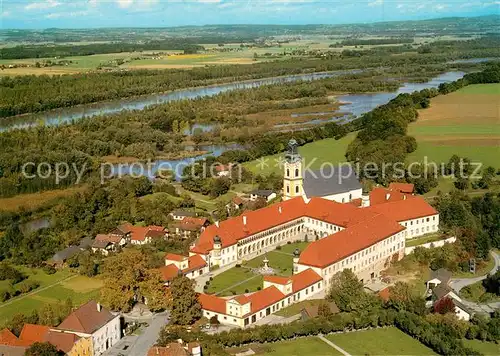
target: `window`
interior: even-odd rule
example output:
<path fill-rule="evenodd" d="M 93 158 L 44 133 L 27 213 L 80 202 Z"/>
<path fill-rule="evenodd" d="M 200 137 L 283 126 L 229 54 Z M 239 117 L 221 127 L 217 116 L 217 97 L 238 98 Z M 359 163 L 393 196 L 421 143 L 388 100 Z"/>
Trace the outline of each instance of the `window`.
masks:
<path fill-rule="evenodd" d="M 286 176 L 289 177 L 290 175 L 290 171 L 288 168 L 286 171 Z"/>
<path fill-rule="evenodd" d="M 299 193 L 299 186 L 296 186 L 295 188 L 295 192 L 298 193 Z"/>
<path fill-rule="evenodd" d="M 289 186 L 286 187 L 287 193 L 291 193 L 290 192 Z"/>
<path fill-rule="evenodd" d="M 295 169 L 295 177 L 298 177 L 299 175 L 299 169 Z"/>

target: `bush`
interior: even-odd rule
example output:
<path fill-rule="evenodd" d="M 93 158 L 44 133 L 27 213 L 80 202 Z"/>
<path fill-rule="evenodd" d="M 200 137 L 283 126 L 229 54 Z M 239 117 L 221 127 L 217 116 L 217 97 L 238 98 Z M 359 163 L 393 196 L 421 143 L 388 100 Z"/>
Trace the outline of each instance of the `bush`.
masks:
<path fill-rule="evenodd" d="M 46 274 L 51 275 L 56 273 L 56 271 L 55 267 L 54 267 L 50 265 L 45 265 L 43 268 L 43 270 Z"/>
<path fill-rule="evenodd" d="M 0 266 L 0 280 L 11 280 L 13 284 L 16 284 L 20 282 L 26 278 L 26 276 L 21 272 L 15 268 L 6 263 L 1 263 Z"/>
<path fill-rule="evenodd" d="M 10 295 L 9 291 L 5 290 L 0 290 L 0 300 L 1 302 L 5 302 L 7 300 L 11 298 L 11 293 Z"/>
<path fill-rule="evenodd" d="M 240 268 L 241 266 L 241 264 L 237 264 L 236 263 L 235 268 Z"/>
<path fill-rule="evenodd" d="M 260 285 L 259 287 L 258 285 L 257 290 L 260 291 L 261 289 Z"/>
<path fill-rule="evenodd" d="M 210 286 L 206 285 L 202 288 L 205 290 L 207 290 L 209 287 Z"/>
<path fill-rule="evenodd" d="M 279 250 L 277 251 L 281 250 L 281 246 L 277 246 L 275 250 Z"/>
<path fill-rule="evenodd" d="M 233 290 L 231 291 L 232 295 L 236 295 L 236 291 Z"/>
<path fill-rule="evenodd" d="M 39 287 L 40 285 L 40 283 L 36 281 L 28 280 L 26 280 L 22 282 L 17 284 L 16 287 L 17 291 L 22 294 L 27 293 Z"/>
<path fill-rule="evenodd" d="M 245 293 L 249 293 L 249 289 L 245 289 Z"/>

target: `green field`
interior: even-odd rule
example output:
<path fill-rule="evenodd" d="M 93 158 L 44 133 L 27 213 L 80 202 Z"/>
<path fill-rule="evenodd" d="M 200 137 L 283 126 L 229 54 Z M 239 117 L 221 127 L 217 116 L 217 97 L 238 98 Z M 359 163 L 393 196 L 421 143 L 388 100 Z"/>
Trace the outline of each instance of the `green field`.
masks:
<path fill-rule="evenodd" d="M 276 250 L 270 251 L 249 261 L 245 261 L 241 267 L 234 267 L 214 277 L 206 291 L 208 293 L 216 293 L 221 296 L 230 296 L 234 294 L 242 294 L 247 292 L 254 292 L 263 287 L 263 275 L 253 273 L 252 269 L 262 267 L 265 256 L 268 258 L 270 267 L 274 268 L 277 275 L 288 276 L 293 275 L 293 251 L 297 248 L 303 250 L 308 243 L 304 242 L 297 242 L 282 246 L 280 250 Z"/>
<path fill-rule="evenodd" d="M 102 286 L 102 282 L 99 279 L 76 275 L 72 274 L 69 270 L 65 270 L 59 271 L 52 275 L 48 275 L 38 269 L 36 273 L 32 273 L 29 278 L 40 282 L 41 286 L 32 294 L 25 296 L 22 295 L 0 304 L 0 325 L 2 325 L 16 314 L 21 313 L 28 314 L 35 310 L 39 309 L 45 304 L 49 303 L 55 305 L 64 303 L 67 298 L 71 298 L 74 305 L 80 305 L 91 299 L 97 298 L 99 294 L 99 290 Z M 50 287 L 43 289 L 49 285 Z"/>
<path fill-rule="evenodd" d="M 251 349 L 255 355 L 297 356 L 306 356 L 313 355 L 317 356 L 336 355 L 342 355 L 336 350 L 317 337 L 307 337 L 293 340 L 282 341 L 274 343 L 256 344 L 252 344 L 244 347 L 229 349 L 228 352 L 233 355 L 240 352 L 244 352 Z"/>
<path fill-rule="evenodd" d="M 463 342 L 466 346 L 475 350 L 485 355 L 499 355 L 500 353 L 500 344 L 497 344 L 493 342 L 489 342 L 476 340 L 468 340 L 464 339 Z"/>
<path fill-rule="evenodd" d="M 304 166 L 308 166 L 310 163 L 310 168 L 315 169 L 319 169 L 323 163 L 327 163 L 338 164 L 346 161 L 345 156 L 348 144 L 355 138 L 356 133 L 350 133 L 339 140 L 332 138 L 316 141 L 303 146 L 298 149 L 304 160 Z M 248 162 L 244 164 L 244 167 L 256 174 L 267 175 L 274 173 L 282 175 L 282 167 L 277 163 L 284 154 L 277 154 L 275 155 L 262 157 L 261 159 Z"/>
<path fill-rule="evenodd" d="M 437 354 L 418 341 L 407 335 L 395 327 L 384 328 L 338 334 L 332 334 L 325 337 L 352 355 L 433 355 Z"/>
<path fill-rule="evenodd" d="M 482 84 L 468 86 L 448 95 L 441 95 L 432 99 L 430 108 L 419 111 L 419 119 L 409 126 L 408 134 L 416 138 L 418 145 L 417 150 L 408 156 L 408 162 L 422 161 L 427 157 L 427 162 L 446 163 L 453 154 L 468 158 L 475 162 L 480 162 L 485 166 L 500 168 L 500 122 L 499 118 L 500 106 L 500 84 Z"/>

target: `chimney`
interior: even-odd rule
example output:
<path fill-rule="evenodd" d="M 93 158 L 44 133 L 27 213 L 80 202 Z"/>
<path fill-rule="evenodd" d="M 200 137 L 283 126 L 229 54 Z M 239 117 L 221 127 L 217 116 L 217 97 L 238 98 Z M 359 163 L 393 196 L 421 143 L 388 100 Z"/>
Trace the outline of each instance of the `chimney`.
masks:
<path fill-rule="evenodd" d="M 101 312 L 102 308 L 100 304 L 101 303 L 97 303 L 97 311 L 100 312 Z"/>
<path fill-rule="evenodd" d="M 282 212 L 282 208 L 280 205 L 278 208 L 280 215 Z"/>
<path fill-rule="evenodd" d="M 219 227 L 219 221 L 215 221 L 215 224 L 218 229 Z"/>
<path fill-rule="evenodd" d="M 156 354 L 159 355 L 159 350 L 157 346 L 156 349 Z"/>
<path fill-rule="evenodd" d="M 390 196 L 390 193 L 386 193 L 386 200 L 389 200 Z"/>
<path fill-rule="evenodd" d="M 403 200 L 406 200 L 407 197 L 405 193 L 403 196 Z"/>
<path fill-rule="evenodd" d="M 243 219 L 243 224 L 246 225 L 247 223 L 247 218 L 244 214 Z"/>

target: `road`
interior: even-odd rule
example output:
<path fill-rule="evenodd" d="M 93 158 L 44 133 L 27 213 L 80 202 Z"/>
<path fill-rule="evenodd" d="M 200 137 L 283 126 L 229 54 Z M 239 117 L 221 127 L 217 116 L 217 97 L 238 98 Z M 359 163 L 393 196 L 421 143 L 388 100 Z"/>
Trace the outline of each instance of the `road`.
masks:
<path fill-rule="evenodd" d="M 459 293 L 461 289 L 469 285 L 471 285 L 487 278 L 487 276 L 495 273 L 499 270 L 500 266 L 500 256 L 495 251 L 491 251 L 491 254 L 494 259 L 495 263 L 493 269 L 489 273 L 482 276 L 471 278 L 452 278 L 450 284 L 451 288 L 457 293 Z"/>
<path fill-rule="evenodd" d="M 167 324 L 169 320 L 169 316 L 168 312 L 163 312 L 154 315 L 152 319 L 147 323 L 149 323 L 148 327 L 141 329 L 139 334 L 127 336 L 120 340 L 121 341 L 103 354 L 103 355 L 110 356 L 146 356 L 148 351 L 156 342 L 163 326 Z"/>

